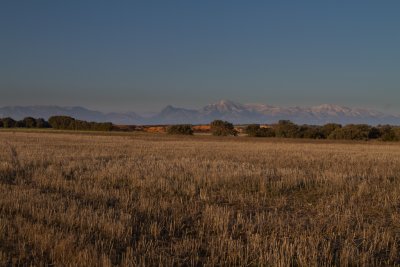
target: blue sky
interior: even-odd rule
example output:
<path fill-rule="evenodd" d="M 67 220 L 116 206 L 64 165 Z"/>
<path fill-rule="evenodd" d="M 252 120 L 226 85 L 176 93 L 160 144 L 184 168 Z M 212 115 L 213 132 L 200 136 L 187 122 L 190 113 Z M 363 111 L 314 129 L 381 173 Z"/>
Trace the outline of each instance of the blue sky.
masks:
<path fill-rule="evenodd" d="M 400 1 L 393 1 L 197 1 L 40 1 L 5 0 L 0 2 L 0 106 L 41 104 L 80 105 L 104 111 L 156 111 L 169 104 L 186 107 L 199 107 L 223 98 L 243 103 L 264 103 L 289 106 L 294 105 L 305 106 L 325 103 L 374 108 L 393 113 L 400 113 Z"/>

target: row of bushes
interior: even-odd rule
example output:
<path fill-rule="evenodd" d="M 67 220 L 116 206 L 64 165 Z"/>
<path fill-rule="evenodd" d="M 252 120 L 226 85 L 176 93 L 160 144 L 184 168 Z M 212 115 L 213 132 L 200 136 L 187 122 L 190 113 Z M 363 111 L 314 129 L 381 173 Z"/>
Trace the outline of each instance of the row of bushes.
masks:
<path fill-rule="evenodd" d="M 71 117 L 67 116 L 54 116 L 49 118 L 49 124 L 50 124 L 52 128 L 56 129 L 65 130 L 83 130 L 104 131 L 110 131 L 114 128 L 112 123 L 105 122 L 107 123 L 90 122 L 79 120 L 77 120 Z"/>
<path fill-rule="evenodd" d="M 351 124 L 344 126 L 332 123 L 321 126 L 297 125 L 289 121 L 284 120 L 267 128 L 263 128 L 256 124 L 249 125 L 245 128 L 245 132 L 250 136 L 257 137 L 270 137 L 293 138 L 329 139 L 348 140 L 361 140 L 378 139 L 386 141 L 400 141 L 400 128 L 387 125 L 374 127 L 364 124 Z"/>
<path fill-rule="evenodd" d="M 385 141 L 400 141 L 400 128 L 387 125 L 374 127 L 364 124 L 351 124 L 344 126 L 339 124 L 331 123 L 322 126 L 304 125 L 297 125 L 290 121 L 286 120 L 282 120 L 275 124 L 266 127 L 262 127 L 258 124 L 249 125 L 243 130 L 248 136 L 257 137 L 303 138 L 318 139 L 362 140 L 377 139 Z M 6 118 L 0 119 L 0 128 L 51 128 L 63 130 L 80 130 L 109 131 L 113 130 L 113 123 L 101 123 L 78 120 L 68 116 L 53 116 L 47 121 L 41 118 L 37 119 L 31 117 L 27 117 L 22 120 L 16 121 L 11 118 Z M 226 121 L 218 120 L 214 120 L 210 125 L 210 130 L 213 135 L 218 136 L 236 136 L 238 133 L 233 124 Z M 186 124 L 182 125 L 172 125 L 167 128 L 167 134 L 193 135 L 193 130 L 192 125 Z"/>
<path fill-rule="evenodd" d="M 297 125 L 287 120 L 282 120 L 275 124 L 266 127 L 262 127 L 258 124 L 253 124 L 245 127 L 244 131 L 248 136 L 257 137 L 269 137 L 292 138 L 326 139 L 351 140 L 362 140 L 379 139 L 385 141 L 400 141 L 400 128 L 387 125 L 374 127 L 364 124 L 351 124 L 344 126 L 339 124 L 331 123 L 322 126 L 304 125 Z M 216 120 L 210 123 L 210 130 L 213 135 L 220 136 L 227 136 L 229 135 L 236 136 L 238 133 L 233 124 L 226 121 Z M 167 127 L 167 133 L 172 134 L 193 135 L 193 130 L 192 125 L 185 124 L 187 125 L 175 125 Z"/>
<path fill-rule="evenodd" d="M 22 120 L 17 121 L 10 118 L 6 118 L 0 119 L 0 128 L 51 128 L 63 130 L 82 130 L 105 131 L 111 131 L 113 127 L 113 123 L 105 123 L 89 122 L 75 119 L 71 117 L 65 116 L 53 116 L 47 121 L 41 118 L 37 119 L 30 117 L 25 118 Z"/>
<path fill-rule="evenodd" d="M 169 134 L 186 135 L 193 135 L 193 130 L 192 125 L 186 124 L 182 125 L 172 125 L 168 127 L 167 128 L 167 133 Z"/>
<path fill-rule="evenodd" d="M 37 119 L 31 117 L 27 117 L 22 120 L 17 121 L 11 118 L 7 117 L 7 118 L 0 119 L 0 128 L 49 128 L 50 126 L 48 122 L 41 118 Z"/>
<path fill-rule="evenodd" d="M 214 120 L 210 125 L 210 130 L 213 135 L 218 136 L 227 136 L 229 135 L 236 136 L 238 133 L 235 129 L 233 124 L 226 121 L 218 120 Z M 167 132 L 168 134 L 189 135 L 193 135 L 193 130 L 192 125 L 188 124 L 184 124 L 182 125 L 172 125 L 168 127 L 167 128 Z"/>

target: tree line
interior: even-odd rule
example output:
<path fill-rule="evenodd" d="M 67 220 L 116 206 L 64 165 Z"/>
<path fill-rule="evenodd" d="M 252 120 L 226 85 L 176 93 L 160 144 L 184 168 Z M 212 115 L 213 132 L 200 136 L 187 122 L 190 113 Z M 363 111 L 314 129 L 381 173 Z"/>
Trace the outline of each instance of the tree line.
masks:
<path fill-rule="evenodd" d="M 245 128 L 245 132 L 250 136 L 259 137 L 270 137 L 293 138 L 325 139 L 348 140 L 362 140 L 379 139 L 385 141 L 400 141 L 400 128 L 388 125 L 371 126 L 366 124 L 349 124 L 344 126 L 334 123 L 329 123 L 322 126 L 306 125 L 297 125 L 290 121 L 286 120 L 282 120 L 275 124 L 274 124 L 269 127 L 264 128 L 257 124 L 249 125 Z"/>
<path fill-rule="evenodd" d="M 238 132 L 234 127 L 235 126 L 231 123 L 226 121 L 219 120 L 215 120 L 210 123 L 210 130 L 213 135 L 218 136 L 237 136 Z M 194 132 L 191 124 L 183 124 L 181 125 L 172 125 L 168 127 L 167 128 L 167 132 L 168 134 L 189 135 L 193 135 Z"/>
<path fill-rule="evenodd" d="M 386 141 L 400 141 L 400 127 L 385 125 L 372 126 L 365 124 L 350 124 L 342 126 L 341 124 L 329 123 L 321 126 L 317 125 L 298 125 L 288 120 L 281 120 L 277 123 L 266 126 L 255 124 L 248 125 L 243 128 L 243 132 L 249 136 L 254 137 L 302 138 L 315 139 L 357 140 L 369 140 L 374 139 Z M 9 117 L 0 119 L 0 128 L 50 128 L 62 130 L 79 130 L 102 131 L 110 131 L 115 130 L 114 124 L 107 122 L 101 123 L 78 120 L 68 116 L 52 116 L 47 121 L 42 118 L 35 119 L 31 117 L 27 117 L 21 120 L 15 120 Z M 237 136 L 239 132 L 231 122 L 220 120 L 215 120 L 210 123 L 210 132 L 216 136 Z M 188 124 L 172 125 L 167 127 L 167 134 L 189 135 L 193 135 L 194 131 L 192 125 Z"/>
<path fill-rule="evenodd" d="M 47 121 L 41 118 L 37 119 L 31 117 L 27 117 L 21 120 L 15 120 L 9 117 L 5 117 L 7 118 L 0 118 L 0 128 L 49 128 L 51 127 Z"/>
<path fill-rule="evenodd" d="M 278 123 L 266 126 L 262 126 L 258 124 L 247 125 L 244 129 L 244 133 L 252 137 L 267 137 L 290 138 L 326 139 L 347 140 L 367 140 L 376 139 L 386 141 L 400 141 L 400 127 L 388 125 L 371 126 L 366 124 L 350 124 L 343 126 L 341 124 L 329 123 L 321 126 L 315 125 L 298 125 L 288 120 L 280 120 Z M 236 136 L 238 133 L 233 124 L 226 121 L 216 120 L 210 123 L 210 130 L 213 135 L 218 136 Z M 192 125 L 174 125 L 167 128 L 167 132 L 170 134 L 193 134 Z"/>
<path fill-rule="evenodd" d="M 15 120 L 9 117 L 0 119 L 0 128 L 50 128 L 62 130 L 81 130 L 104 131 L 111 131 L 113 128 L 113 124 L 108 122 L 104 123 L 93 122 L 89 122 L 81 120 L 77 120 L 71 117 L 67 116 L 52 116 L 47 121 L 42 118 L 35 119 L 31 117 L 27 117 L 21 120 Z"/>

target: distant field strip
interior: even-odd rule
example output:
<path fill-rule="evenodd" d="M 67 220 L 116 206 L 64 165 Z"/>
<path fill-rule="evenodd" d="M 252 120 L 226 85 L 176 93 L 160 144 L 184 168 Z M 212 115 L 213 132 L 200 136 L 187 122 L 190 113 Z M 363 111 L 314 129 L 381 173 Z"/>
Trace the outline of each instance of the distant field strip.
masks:
<path fill-rule="evenodd" d="M 198 136 L 171 136 L 156 134 L 75 134 L 43 132 L 0 131 L 0 266 L 229 266 L 313 266 L 350 265 L 357 266 L 400 265 L 400 143 L 319 141 Z"/>

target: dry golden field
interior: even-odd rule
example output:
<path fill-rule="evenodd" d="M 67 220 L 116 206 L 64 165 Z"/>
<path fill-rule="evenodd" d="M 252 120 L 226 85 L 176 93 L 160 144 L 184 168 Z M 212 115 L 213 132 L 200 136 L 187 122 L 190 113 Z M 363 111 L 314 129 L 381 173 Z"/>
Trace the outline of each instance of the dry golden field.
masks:
<path fill-rule="evenodd" d="M 349 266 L 400 265 L 400 144 L 377 142 L 340 142 L 293 140 L 210 137 L 205 136 L 179 137 L 154 134 L 96 134 L 29 132 L 0 132 L 0 266 L 216 266 Z"/>

